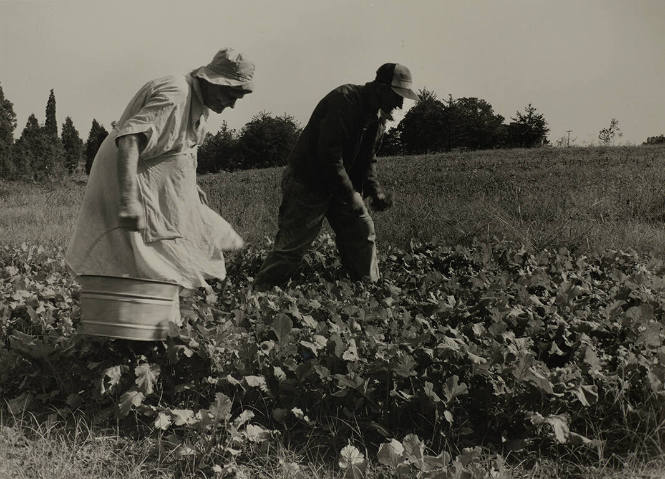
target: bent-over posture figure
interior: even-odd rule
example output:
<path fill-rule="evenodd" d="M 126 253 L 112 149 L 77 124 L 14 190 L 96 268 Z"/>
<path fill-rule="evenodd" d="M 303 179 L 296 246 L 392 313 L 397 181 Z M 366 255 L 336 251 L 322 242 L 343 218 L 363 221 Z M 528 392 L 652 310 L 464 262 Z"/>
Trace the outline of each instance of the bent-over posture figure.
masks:
<path fill-rule="evenodd" d="M 385 122 L 394 108 L 402 108 L 403 98 L 418 99 L 411 87 L 411 73 L 405 66 L 388 62 L 377 69 L 375 80 L 362 85 L 345 84 L 328 93 L 317 105 L 290 156 L 282 180 L 282 202 L 279 210 L 278 229 L 273 249 L 268 255 L 255 279 L 255 289 L 264 290 L 288 281 L 298 266 L 304 254 L 320 232 L 324 217 L 334 229 L 336 242 L 343 264 L 352 278 L 376 281 L 379 277 L 375 240 L 374 224 L 362 198 L 369 197 L 373 209 L 380 211 L 391 206 L 391 200 L 387 198 L 377 178 L 375 152 L 385 128 Z"/>

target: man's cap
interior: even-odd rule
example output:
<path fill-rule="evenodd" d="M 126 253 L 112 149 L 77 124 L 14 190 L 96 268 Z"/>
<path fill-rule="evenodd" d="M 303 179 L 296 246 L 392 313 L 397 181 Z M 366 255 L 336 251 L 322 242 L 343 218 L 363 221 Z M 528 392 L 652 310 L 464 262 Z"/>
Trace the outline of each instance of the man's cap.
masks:
<path fill-rule="evenodd" d="M 235 87 L 241 87 L 245 92 L 253 92 L 253 79 L 255 67 L 254 63 L 246 60 L 242 54 L 236 53 L 232 48 L 227 48 L 218 51 L 208 65 L 202 66 L 192 72 L 193 76 L 204 79 L 210 83 L 217 85 Z"/>
<path fill-rule="evenodd" d="M 407 67 L 398 63 L 385 63 L 379 67 L 376 73 L 375 81 L 381 83 L 390 85 L 394 91 L 403 97 L 408 99 L 417 100 L 418 96 L 412 89 L 412 78 L 411 73 Z"/>

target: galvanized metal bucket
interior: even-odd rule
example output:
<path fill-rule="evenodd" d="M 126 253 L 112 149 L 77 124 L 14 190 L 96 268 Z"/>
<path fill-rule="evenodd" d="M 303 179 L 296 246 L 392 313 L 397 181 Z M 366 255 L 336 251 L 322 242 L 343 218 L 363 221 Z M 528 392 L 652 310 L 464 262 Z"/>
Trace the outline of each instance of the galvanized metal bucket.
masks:
<path fill-rule="evenodd" d="M 142 341 L 166 340 L 170 322 L 178 322 L 180 318 L 179 303 L 179 292 L 181 287 L 177 284 L 146 279 L 104 276 L 82 275 L 78 277 L 81 287 L 80 299 L 81 317 L 81 327 L 79 332 L 84 334 Z"/>

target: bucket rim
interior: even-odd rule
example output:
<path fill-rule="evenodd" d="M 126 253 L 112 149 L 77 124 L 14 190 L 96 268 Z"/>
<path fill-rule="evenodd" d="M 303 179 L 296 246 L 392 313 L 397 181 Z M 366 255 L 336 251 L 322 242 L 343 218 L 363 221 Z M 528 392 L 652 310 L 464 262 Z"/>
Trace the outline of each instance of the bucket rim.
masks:
<path fill-rule="evenodd" d="M 129 280 L 136 281 L 155 283 L 168 285 L 179 286 L 181 285 L 175 282 L 174 282 L 144 278 L 124 276 L 108 275 L 82 274 L 84 275 L 77 275 L 77 278 L 108 278 Z"/>

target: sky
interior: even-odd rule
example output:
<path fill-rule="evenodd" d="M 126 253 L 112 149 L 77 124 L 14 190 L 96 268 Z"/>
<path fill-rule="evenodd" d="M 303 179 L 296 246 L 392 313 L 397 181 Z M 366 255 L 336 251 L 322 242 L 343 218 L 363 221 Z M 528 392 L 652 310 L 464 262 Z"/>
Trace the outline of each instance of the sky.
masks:
<path fill-rule="evenodd" d="M 69 115 L 85 141 L 93 117 L 110 129 L 138 88 L 149 80 L 172 73 L 186 73 L 209 62 L 217 50 L 229 46 L 256 63 L 255 92 L 239 101 L 234 109 L 210 117 L 213 133 L 224 122 L 238 130 L 257 113 L 289 114 L 303 127 L 317 102 L 330 90 L 344 83 L 362 84 L 373 79 L 377 67 L 385 62 L 401 62 L 412 71 L 415 89 L 427 88 L 441 98 L 478 97 L 487 101 L 508 120 L 530 103 L 544 116 L 550 129 L 550 142 L 569 134 L 575 145 L 598 143 L 598 132 L 616 118 L 623 133 L 620 144 L 640 144 L 649 136 L 665 134 L 665 0 L 237 0 L 191 1 L 153 0 L 0 0 L 0 85 L 17 113 L 16 139 L 33 112 L 42 124 L 50 89 L 54 89 L 59 127 Z M 414 104 L 407 100 L 396 121 Z"/>

